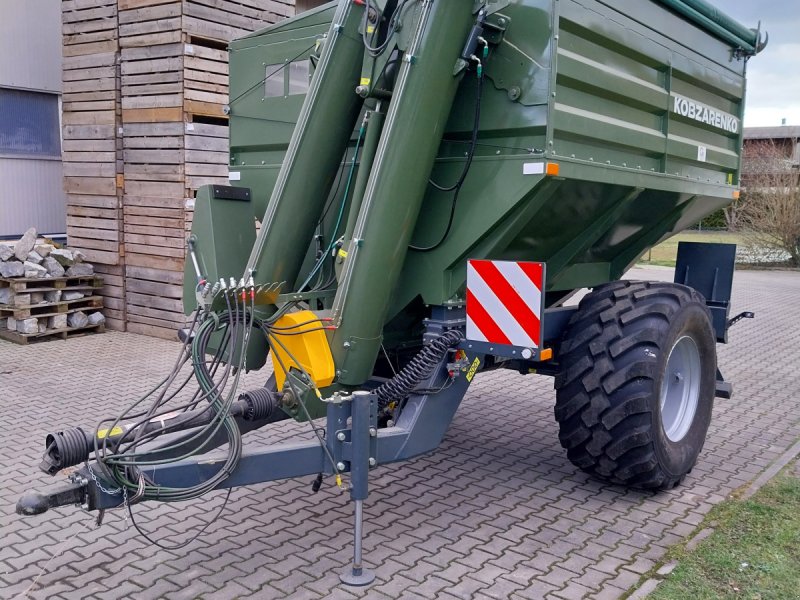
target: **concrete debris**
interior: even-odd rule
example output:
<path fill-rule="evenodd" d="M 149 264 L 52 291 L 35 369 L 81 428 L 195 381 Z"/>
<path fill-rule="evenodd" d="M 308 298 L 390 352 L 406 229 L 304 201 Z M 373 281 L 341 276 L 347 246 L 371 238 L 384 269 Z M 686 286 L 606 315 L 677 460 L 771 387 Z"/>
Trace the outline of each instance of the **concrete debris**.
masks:
<path fill-rule="evenodd" d="M 47 269 L 38 264 L 26 261 L 24 263 L 24 273 L 26 278 L 39 278 L 47 276 Z"/>
<path fill-rule="evenodd" d="M 38 319 L 33 317 L 22 320 L 17 320 L 17 332 L 25 334 L 33 334 L 39 332 Z"/>
<path fill-rule="evenodd" d="M 41 333 L 45 333 L 47 329 L 47 324 L 45 321 L 41 320 L 38 323 L 38 332 Z"/>
<path fill-rule="evenodd" d="M 68 314 L 67 322 L 69 327 L 75 328 L 80 327 L 85 327 L 88 323 L 88 318 L 86 314 L 81 311 L 76 312 Z"/>
<path fill-rule="evenodd" d="M 13 298 L 13 305 L 17 307 L 22 307 L 31 305 L 31 293 L 16 293 Z"/>
<path fill-rule="evenodd" d="M 34 249 L 40 256 L 45 257 L 49 256 L 49 255 L 55 247 L 49 244 L 43 244 L 41 245 L 37 245 Z"/>
<path fill-rule="evenodd" d="M 84 293 L 80 291 L 63 291 L 61 297 L 62 301 L 70 301 L 79 299 L 84 297 Z"/>
<path fill-rule="evenodd" d="M 64 249 L 55 249 L 51 251 L 50 256 L 59 262 L 62 266 L 67 267 L 72 266 L 75 262 L 74 256 L 72 251 Z"/>
<path fill-rule="evenodd" d="M 105 319 L 104 315 L 100 312 L 93 312 L 88 317 L 88 321 L 90 325 L 97 325 L 105 323 Z"/>
<path fill-rule="evenodd" d="M 10 304 L 12 300 L 13 296 L 13 291 L 8 287 L 2 287 L 0 290 L 0 305 Z"/>
<path fill-rule="evenodd" d="M 35 304 L 39 304 L 45 301 L 44 297 L 46 293 L 42 292 L 34 292 L 32 291 L 30 295 L 31 297 L 30 303 L 33 305 Z"/>
<path fill-rule="evenodd" d="M 48 318 L 48 322 L 47 325 L 48 329 L 64 329 L 68 327 L 67 321 L 68 313 L 61 313 L 63 314 L 54 315 Z"/>
<path fill-rule="evenodd" d="M 0 262 L 0 276 L 5 278 L 14 277 L 22 277 L 25 273 L 25 268 L 21 262 L 14 260 L 4 262 Z"/>
<path fill-rule="evenodd" d="M 31 251 L 27 256 L 26 261 L 31 262 L 37 264 L 41 264 L 43 259 L 41 255 L 34 251 Z"/>
<path fill-rule="evenodd" d="M 16 331 L 17 327 L 17 320 L 13 317 L 8 317 L 7 319 L 6 326 L 8 330 L 12 331 Z"/>
<path fill-rule="evenodd" d="M 85 262 L 86 257 L 84 253 L 83 253 L 79 250 L 72 250 L 75 263 L 80 263 Z"/>
<path fill-rule="evenodd" d="M 60 290 L 53 290 L 45 292 L 45 300 L 50 303 L 55 303 L 61 301 L 62 291 Z"/>
<path fill-rule="evenodd" d="M 46 268 L 48 273 L 53 277 L 63 277 L 65 273 L 65 269 L 57 260 L 50 256 L 46 256 L 41 264 Z"/>
<path fill-rule="evenodd" d="M 14 253 L 13 248 L 6 244 L 0 243 L 0 261 L 6 261 L 14 257 Z"/>
<path fill-rule="evenodd" d="M 36 244 L 36 242 L 38 235 L 35 228 L 30 228 L 25 232 L 20 240 L 14 245 L 14 254 L 19 261 L 24 261 L 28 255 L 33 249 Z"/>
<path fill-rule="evenodd" d="M 76 263 L 67 269 L 66 274 L 69 277 L 92 276 L 94 273 L 94 269 L 92 265 L 88 263 Z"/>

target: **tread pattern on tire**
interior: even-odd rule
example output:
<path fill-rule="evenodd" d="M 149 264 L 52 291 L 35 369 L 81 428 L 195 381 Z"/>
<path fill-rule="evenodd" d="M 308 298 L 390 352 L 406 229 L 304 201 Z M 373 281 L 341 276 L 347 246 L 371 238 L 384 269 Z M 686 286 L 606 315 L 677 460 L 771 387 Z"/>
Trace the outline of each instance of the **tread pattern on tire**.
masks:
<path fill-rule="evenodd" d="M 655 452 L 651 428 L 651 396 L 657 373 L 664 327 L 677 312 L 690 303 L 700 303 L 705 309 L 705 299 L 693 289 L 673 283 L 618 281 L 596 288 L 582 300 L 578 311 L 571 319 L 559 351 L 562 370 L 555 378 L 556 397 L 555 416 L 559 426 L 559 440 L 572 463 L 585 471 L 614 483 L 645 489 L 667 489 L 678 485 L 683 478 L 671 476 L 660 465 Z"/>

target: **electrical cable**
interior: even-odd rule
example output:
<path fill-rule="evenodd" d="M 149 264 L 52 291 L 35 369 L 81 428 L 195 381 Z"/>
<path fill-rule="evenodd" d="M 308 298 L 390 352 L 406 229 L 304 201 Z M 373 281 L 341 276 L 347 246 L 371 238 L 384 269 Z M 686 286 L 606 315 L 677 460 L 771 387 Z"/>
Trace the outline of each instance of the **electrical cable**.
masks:
<path fill-rule="evenodd" d="M 456 182 L 451 186 L 445 187 L 439 185 L 429 178 L 429 183 L 438 190 L 445 192 L 452 191 L 454 192 L 451 203 L 447 224 L 444 232 L 436 243 L 428 246 L 409 245 L 409 249 L 420 252 L 429 252 L 434 250 L 441 246 L 448 237 L 454 223 L 454 219 L 457 203 L 462 186 L 470 170 L 476 150 L 480 121 L 482 93 L 483 89 L 483 74 L 477 77 L 478 82 L 474 114 L 473 126 L 471 136 L 471 144 L 463 170 Z"/>
<path fill-rule="evenodd" d="M 327 248 L 318 261 L 303 283 L 297 291 L 302 292 L 313 278 L 333 248 L 336 242 L 336 236 L 342 220 L 357 162 L 359 150 L 365 131 L 365 126 L 362 122 L 359 132 L 347 181 L 340 206 L 336 222 Z"/>
<path fill-rule="evenodd" d="M 370 10 L 374 11 L 377 16 L 376 23 L 379 23 L 383 19 L 383 15 L 376 7 L 372 8 L 371 0 L 364 0 L 365 8 L 365 21 L 363 25 L 362 40 L 366 50 L 374 58 L 380 56 L 389 46 L 397 29 L 402 11 L 409 0 L 401 0 L 396 7 L 390 19 L 384 41 L 377 47 L 372 47 L 368 38 L 369 16 Z M 376 25 L 372 33 L 373 38 L 380 28 Z"/>

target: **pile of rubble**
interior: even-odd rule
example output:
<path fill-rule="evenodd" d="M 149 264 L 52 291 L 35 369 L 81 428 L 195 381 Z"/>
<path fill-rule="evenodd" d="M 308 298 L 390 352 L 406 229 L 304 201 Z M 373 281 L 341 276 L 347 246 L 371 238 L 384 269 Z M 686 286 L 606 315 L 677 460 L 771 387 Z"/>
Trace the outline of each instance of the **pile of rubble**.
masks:
<path fill-rule="evenodd" d="M 79 277 L 94 275 L 94 269 L 91 264 L 84 262 L 84 256 L 80 251 L 56 248 L 53 244 L 37 244 L 38 236 L 36 229 L 31 228 L 12 246 L 0 243 L 0 277 L 11 278 Z"/>
<path fill-rule="evenodd" d="M 90 328 L 101 331 L 105 318 L 101 311 L 102 298 L 93 294 L 102 281 L 94 275 L 94 267 L 85 261 L 85 257 L 80 251 L 59 248 L 53 244 L 39 242 L 36 230 L 31 228 L 14 244 L 0 244 L 0 338 L 20 343 L 27 343 L 28 337 L 56 334 L 66 335 L 70 332 Z"/>

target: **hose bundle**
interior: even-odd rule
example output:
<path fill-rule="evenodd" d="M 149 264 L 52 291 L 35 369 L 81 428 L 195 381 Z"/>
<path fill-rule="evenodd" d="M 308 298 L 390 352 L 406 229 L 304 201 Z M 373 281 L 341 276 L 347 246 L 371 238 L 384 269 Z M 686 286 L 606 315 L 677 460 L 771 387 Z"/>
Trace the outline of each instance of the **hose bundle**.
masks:
<path fill-rule="evenodd" d="M 425 346 L 391 379 L 376 389 L 375 393 L 378 397 L 380 407 L 384 408 L 394 401 L 401 400 L 408 396 L 418 384 L 431 375 L 433 371 L 450 349 L 463 340 L 463 334 L 457 330 L 451 330 L 434 339 Z"/>

